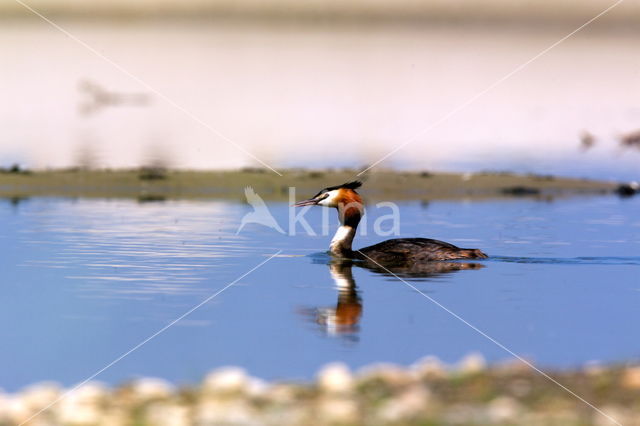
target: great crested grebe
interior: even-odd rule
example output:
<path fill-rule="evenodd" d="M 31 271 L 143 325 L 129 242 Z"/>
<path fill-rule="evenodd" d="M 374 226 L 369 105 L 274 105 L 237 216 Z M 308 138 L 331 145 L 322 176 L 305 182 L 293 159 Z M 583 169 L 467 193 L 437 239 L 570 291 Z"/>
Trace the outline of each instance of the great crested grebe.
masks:
<path fill-rule="evenodd" d="M 359 180 L 323 189 L 312 198 L 295 203 L 296 207 L 315 205 L 337 208 L 341 225 L 338 229 L 330 244 L 330 253 L 338 258 L 357 259 L 374 262 L 384 265 L 395 265 L 399 264 L 408 265 L 431 261 L 461 259 L 479 259 L 488 257 L 481 250 L 460 248 L 442 241 L 424 238 L 406 238 L 392 239 L 357 250 L 352 250 L 352 243 L 359 223 L 363 214 L 363 201 L 355 190 L 363 184 Z"/>

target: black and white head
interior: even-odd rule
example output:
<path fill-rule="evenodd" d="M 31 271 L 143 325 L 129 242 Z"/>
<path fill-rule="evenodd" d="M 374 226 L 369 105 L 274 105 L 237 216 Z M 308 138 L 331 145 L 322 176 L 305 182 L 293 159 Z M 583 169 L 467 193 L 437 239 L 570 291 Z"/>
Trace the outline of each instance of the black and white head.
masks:
<path fill-rule="evenodd" d="M 353 203 L 363 203 L 359 195 L 355 190 L 363 184 L 359 181 L 353 181 L 344 184 L 325 188 L 320 191 L 312 198 L 295 203 L 294 206 L 299 207 L 303 206 L 316 205 L 327 207 L 337 207 L 341 205 L 347 205 Z"/>

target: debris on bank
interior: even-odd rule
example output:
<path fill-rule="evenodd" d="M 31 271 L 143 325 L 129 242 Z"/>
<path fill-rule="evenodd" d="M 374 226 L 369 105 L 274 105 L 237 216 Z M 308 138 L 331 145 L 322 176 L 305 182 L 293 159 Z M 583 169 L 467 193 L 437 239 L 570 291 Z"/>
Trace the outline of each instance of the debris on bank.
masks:
<path fill-rule="evenodd" d="M 354 373 L 342 363 L 329 364 L 320 370 L 313 382 L 268 382 L 249 376 L 242 368 L 228 367 L 213 370 L 197 386 L 177 387 L 162 379 L 144 378 L 113 388 L 93 381 L 70 390 L 48 383 L 34 385 L 14 394 L 0 393 L 0 425 L 152 425 L 156 426 L 207 425 L 429 425 L 480 425 L 507 424 L 530 425 L 605 425 L 609 424 L 640 425 L 640 366 L 604 366 L 593 364 L 577 370 L 544 371 L 547 377 L 520 361 L 487 366 L 480 355 L 470 355 L 454 366 L 445 365 L 435 357 L 426 357 L 408 368 L 387 364 L 372 365 Z"/>
<path fill-rule="evenodd" d="M 637 194 L 640 190 L 640 183 L 635 181 L 621 184 L 617 187 L 616 192 L 620 197 L 630 197 Z"/>

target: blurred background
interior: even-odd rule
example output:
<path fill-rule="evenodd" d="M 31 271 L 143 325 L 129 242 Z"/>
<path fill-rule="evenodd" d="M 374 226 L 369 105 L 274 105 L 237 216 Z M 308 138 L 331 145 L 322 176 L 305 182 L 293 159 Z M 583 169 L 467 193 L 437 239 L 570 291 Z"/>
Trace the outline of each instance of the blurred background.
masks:
<path fill-rule="evenodd" d="M 378 165 L 385 168 L 460 171 L 506 170 L 524 173 L 546 173 L 598 179 L 636 179 L 640 155 L 640 55 L 638 50 L 640 2 L 626 1 L 481 96 L 486 89 L 614 3 L 608 0 L 520 1 L 429 0 L 371 1 L 150 0 L 95 2 L 76 0 L 30 0 L 25 3 L 69 33 L 64 34 L 16 0 L 0 2 L 0 166 L 17 163 L 26 168 L 132 168 L 155 162 L 182 169 L 228 169 L 261 165 L 225 137 L 275 168 L 300 167 L 361 167 L 371 164 L 406 141 L 413 141 Z"/>

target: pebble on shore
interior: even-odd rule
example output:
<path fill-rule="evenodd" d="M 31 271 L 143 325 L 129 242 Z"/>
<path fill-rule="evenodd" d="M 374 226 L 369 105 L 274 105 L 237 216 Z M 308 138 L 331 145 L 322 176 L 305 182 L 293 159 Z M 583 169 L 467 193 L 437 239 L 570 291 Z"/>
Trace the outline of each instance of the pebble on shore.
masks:
<path fill-rule="evenodd" d="M 328 394 L 347 394 L 353 391 L 354 387 L 354 379 L 348 367 L 342 363 L 331 363 L 319 371 L 317 378 L 317 383 L 321 392 Z"/>

